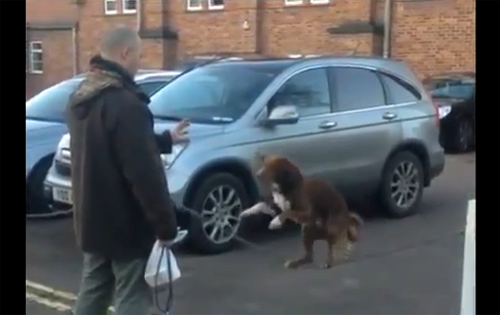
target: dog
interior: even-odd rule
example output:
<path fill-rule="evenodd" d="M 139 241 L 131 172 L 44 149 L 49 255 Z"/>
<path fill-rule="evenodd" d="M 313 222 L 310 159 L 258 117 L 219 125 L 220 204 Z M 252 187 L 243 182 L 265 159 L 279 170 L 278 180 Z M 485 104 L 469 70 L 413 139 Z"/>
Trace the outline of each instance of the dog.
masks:
<path fill-rule="evenodd" d="M 297 166 L 287 159 L 277 155 L 269 155 L 262 158 L 262 166 L 257 173 L 257 177 L 266 184 L 272 186 L 273 203 L 280 204 L 282 212 L 277 215 L 267 202 L 260 203 L 241 214 L 245 216 L 261 212 L 275 215 L 269 226 L 270 230 L 280 228 L 287 218 L 301 225 L 302 235 L 302 240 L 305 252 L 300 258 L 287 260 L 284 267 L 293 269 L 305 264 L 313 262 L 313 245 L 316 240 L 325 240 L 328 244 L 328 252 L 326 262 L 322 267 L 329 268 L 343 259 L 347 259 L 353 250 L 353 245 L 359 240 L 359 229 L 363 222 L 357 214 L 350 212 L 343 196 L 328 182 L 317 179 L 305 179 Z"/>

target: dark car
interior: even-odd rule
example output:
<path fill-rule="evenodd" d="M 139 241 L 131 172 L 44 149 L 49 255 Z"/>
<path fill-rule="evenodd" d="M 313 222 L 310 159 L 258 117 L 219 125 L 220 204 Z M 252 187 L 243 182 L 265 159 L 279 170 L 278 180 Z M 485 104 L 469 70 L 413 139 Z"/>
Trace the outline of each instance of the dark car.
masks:
<path fill-rule="evenodd" d="M 64 117 L 65 107 L 69 97 L 83 79 L 84 75 L 79 75 L 73 78 L 57 84 L 41 92 L 26 102 L 26 204 L 27 202 L 26 213 L 28 217 L 41 217 L 54 216 L 66 212 L 53 210 L 47 203 L 43 194 L 43 183 L 50 167 L 59 142 L 62 136 L 68 132 Z M 153 70 L 140 70 L 135 79 L 146 94 L 152 95 L 178 74 L 178 72 Z"/>
<path fill-rule="evenodd" d="M 447 151 L 454 152 L 466 152 L 475 148 L 475 73 L 464 72 L 462 73 L 451 73 L 433 76 L 424 80 L 424 84 L 430 93 L 433 100 L 439 109 L 439 115 L 441 124 L 440 139 L 441 144 Z"/>

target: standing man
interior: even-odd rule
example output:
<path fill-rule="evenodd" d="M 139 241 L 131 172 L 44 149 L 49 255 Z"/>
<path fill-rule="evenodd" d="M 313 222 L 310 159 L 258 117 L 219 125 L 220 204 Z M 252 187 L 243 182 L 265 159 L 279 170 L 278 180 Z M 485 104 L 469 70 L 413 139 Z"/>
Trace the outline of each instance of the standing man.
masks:
<path fill-rule="evenodd" d="M 74 311 L 74 315 L 105 315 L 113 299 L 117 315 L 147 315 L 149 310 L 151 293 L 144 279 L 144 273 L 149 253 L 156 239 L 167 244 L 175 238 L 177 233 L 175 213 L 169 197 L 168 189 L 160 153 L 169 153 L 173 143 L 187 141 L 186 130 L 189 123 L 183 120 L 173 131 L 158 135 L 154 135 L 152 115 L 148 108 L 149 99 L 133 81 L 138 68 L 141 50 L 140 39 L 134 30 L 122 26 L 105 34 L 100 47 L 100 54 L 90 60 L 91 71 L 73 94 L 66 109 L 71 138 L 72 164 L 72 183 L 74 199 L 74 221 L 77 241 L 84 254 L 82 282 Z"/>

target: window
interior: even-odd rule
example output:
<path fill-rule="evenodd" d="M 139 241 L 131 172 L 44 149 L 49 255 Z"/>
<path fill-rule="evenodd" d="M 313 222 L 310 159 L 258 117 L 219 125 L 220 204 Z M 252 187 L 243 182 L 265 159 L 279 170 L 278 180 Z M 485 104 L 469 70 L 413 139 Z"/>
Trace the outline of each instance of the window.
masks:
<path fill-rule="evenodd" d="M 122 2 L 123 8 L 123 13 L 136 13 L 137 5 L 137 0 L 123 0 L 123 4 Z"/>
<path fill-rule="evenodd" d="M 30 43 L 26 42 L 26 73 L 28 73 L 30 62 L 29 63 L 30 58 L 29 51 L 29 44 Z"/>
<path fill-rule="evenodd" d="M 149 96 L 153 95 L 153 94 L 167 83 L 167 81 L 155 81 L 151 82 L 139 83 L 139 85 L 143 92 Z"/>
<path fill-rule="evenodd" d="M 223 9 L 224 7 L 224 0 L 208 0 L 209 5 L 209 9 L 213 10 L 218 9 Z"/>
<path fill-rule="evenodd" d="M 188 72 L 169 83 L 151 97 L 150 109 L 156 119 L 175 119 L 175 117 L 185 117 L 194 123 L 225 124 L 238 120 L 251 106 L 262 92 L 283 69 L 266 66 L 235 65 L 220 63 L 222 64 L 197 68 Z"/>
<path fill-rule="evenodd" d="M 329 0 L 310 0 L 310 3 L 313 4 L 325 4 L 329 3 Z"/>
<path fill-rule="evenodd" d="M 385 105 L 385 99 L 382 84 L 377 75 L 373 72 L 365 69 L 353 68 L 345 68 L 339 67 L 334 70 L 335 76 L 336 96 L 337 106 L 339 111 L 345 111 L 356 110 Z"/>
<path fill-rule="evenodd" d="M 202 8 L 202 0 L 187 0 L 187 9 L 190 10 L 201 10 Z"/>
<path fill-rule="evenodd" d="M 43 55 L 42 42 L 30 42 L 30 72 L 33 73 L 43 73 Z"/>
<path fill-rule="evenodd" d="M 424 85 L 428 90 L 433 98 L 448 98 L 469 99 L 475 97 L 475 79 L 467 78 L 452 78 L 434 78 L 428 79 L 424 81 Z"/>
<path fill-rule="evenodd" d="M 104 0 L 104 6 L 105 14 L 111 15 L 112 14 L 117 14 L 117 5 L 116 0 Z"/>
<path fill-rule="evenodd" d="M 297 74 L 287 81 L 270 100 L 268 106 L 269 110 L 278 105 L 293 105 L 297 106 L 298 111 L 301 117 L 304 117 L 329 113 L 331 112 L 331 106 L 328 79 L 327 78 L 327 73 L 325 69 L 312 69 Z"/>
<path fill-rule="evenodd" d="M 301 0 L 283 0 L 285 1 L 285 5 L 298 5 L 303 3 L 303 1 Z"/>
<path fill-rule="evenodd" d="M 381 78 L 385 85 L 387 92 L 388 104 L 399 104 L 418 101 L 421 97 L 417 90 L 409 85 L 409 84 L 397 78 L 385 74 L 381 74 Z"/>

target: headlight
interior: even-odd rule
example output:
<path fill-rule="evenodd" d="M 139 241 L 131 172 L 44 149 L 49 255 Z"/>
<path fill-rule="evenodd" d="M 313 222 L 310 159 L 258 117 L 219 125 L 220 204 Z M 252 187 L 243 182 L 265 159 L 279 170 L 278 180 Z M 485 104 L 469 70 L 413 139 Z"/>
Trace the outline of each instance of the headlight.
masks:
<path fill-rule="evenodd" d="M 59 143 L 58 144 L 55 157 L 58 160 L 70 160 L 70 149 L 69 151 L 70 143 L 70 136 L 69 134 L 65 134 L 61 139 Z"/>
<path fill-rule="evenodd" d="M 440 106 L 438 112 L 439 110 L 439 119 L 441 119 L 448 115 L 451 111 L 451 106 Z"/>
<path fill-rule="evenodd" d="M 169 154 L 161 154 L 161 158 L 164 165 L 167 169 L 171 167 L 174 162 L 181 153 L 186 147 L 186 145 L 182 145 L 178 144 L 172 147 L 172 152 Z"/>

